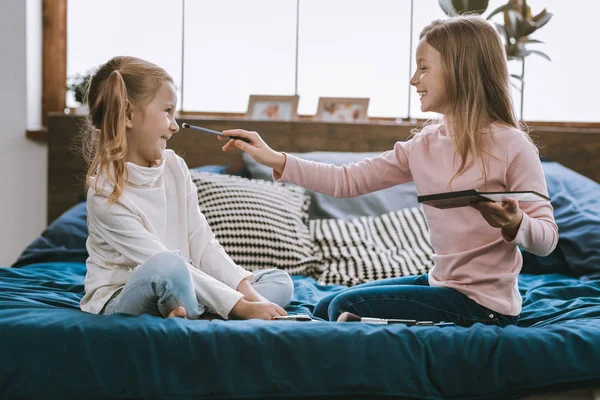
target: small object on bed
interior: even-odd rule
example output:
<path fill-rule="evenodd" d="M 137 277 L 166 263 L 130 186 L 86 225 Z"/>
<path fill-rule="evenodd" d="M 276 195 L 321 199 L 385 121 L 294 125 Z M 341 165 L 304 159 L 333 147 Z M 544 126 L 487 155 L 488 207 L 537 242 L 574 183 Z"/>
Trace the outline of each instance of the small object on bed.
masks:
<path fill-rule="evenodd" d="M 295 315 L 277 316 L 275 316 L 271 317 L 271 320 L 293 321 L 315 321 L 309 315 L 305 314 L 299 314 Z"/>
<path fill-rule="evenodd" d="M 237 136 L 231 136 L 225 135 L 221 132 L 189 124 L 187 123 L 183 123 L 182 126 L 184 128 L 189 128 L 203 132 L 232 139 L 244 141 L 244 142 L 249 143 L 251 142 L 250 139 L 245 138 Z"/>
<path fill-rule="evenodd" d="M 529 202 L 534 201 L 550 201 L 550 198 L 535 191 L 514 191 L 492 192 L 481 192 L 476 189 L 449 192 L 420 196 L 418 196 L 418 202 L 427 205 L 441 209 L 445 209 L 463 207 L 469 206 L 474 203 L 481 201 L 486 201 L 501 202 L 510 199 Z"/>
<path fill-rule="evenodd" d="M 348 312 L 343 312 L 338 318 L 338 322 L 358 322 L 362 323 L 380 325 L 403 324 L 409 326 L 455 326 L 455 324 L 451 322 L 446 322 L 420 321 L 409 319 L 389 319 L 366 317 L 361 317 L 355 314 Z"/>

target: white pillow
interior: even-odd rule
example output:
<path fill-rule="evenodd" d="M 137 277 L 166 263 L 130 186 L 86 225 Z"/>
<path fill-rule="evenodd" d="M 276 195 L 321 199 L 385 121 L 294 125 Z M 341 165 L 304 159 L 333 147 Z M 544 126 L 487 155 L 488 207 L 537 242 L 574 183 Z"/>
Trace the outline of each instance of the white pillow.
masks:
<path fill-rule="evenodd" d="M 412 275 L 417 275 L 428 272 L 433 265 L 432 256 L 434 252 L 428 237 L 428 227 L 422 210 L 418 207 L 412 207 L 374 217 L 361 217 L 348 220 L 342 219 L 330 219 L 310 220 L 309 225 L 311 236 L 322 254 L 324 266 L 323 274 L 317 279 L 324 284 L 339 284 L 350 286 L 375 280 Z"/>
<path fill-rule="evenodd" d="M 310 205 L 310 198 L 302 188 L 292 185 L 249 179 L 236 176 L 190 171 L 192 179 L 198 190 L 199 208 L 206 218 L 217 239 L 232 259 L 239 265 L 251 271 L 269 268 L 279 268 L 291 274 L 314 275 L 320 273 L 321 257 L 310 237 L 307 224 L 308 218 L 307 211 Z"/>

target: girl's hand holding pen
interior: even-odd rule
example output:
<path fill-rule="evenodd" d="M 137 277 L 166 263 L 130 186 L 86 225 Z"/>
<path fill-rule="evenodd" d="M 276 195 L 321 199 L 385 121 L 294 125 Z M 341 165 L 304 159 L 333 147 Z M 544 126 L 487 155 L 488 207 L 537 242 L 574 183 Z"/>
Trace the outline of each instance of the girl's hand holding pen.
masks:
<path fill-rule="evenodd" d="M 218 136 L 219 140 L 230 140 L 222 147 L 223 151 L 229 151 L 237 147 L 238 148 L 247 153 L 256 161 L 271 168 L 278 174 L 282 174 L 285 166 L 286 157 L 283 153 L 275 151 L 272 149 L 265 143 L 257 132 L 252 132 L 239 129 L 234 129 L 221 132 L 224 136 Z M 237 137 L 249 139 L 251 143 L 246 143 L 240 140 L 230 139 L 225 136 L 238 136 Z"/>

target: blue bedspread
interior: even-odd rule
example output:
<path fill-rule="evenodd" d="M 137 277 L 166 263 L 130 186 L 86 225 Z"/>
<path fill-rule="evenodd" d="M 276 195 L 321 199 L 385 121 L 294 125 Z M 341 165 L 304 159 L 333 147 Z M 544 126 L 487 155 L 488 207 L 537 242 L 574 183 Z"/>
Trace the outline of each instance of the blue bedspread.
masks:
<path fill-rule="evenodd" d="M 178 399 L 251 398 L 276 398 L 389 397 L 425 399 L 507 399 L 557 386 L 563 388 L 600 382 L 600 280 L 582 280 L 561 275 L 521 275 L 520 285 L 524 299 L 524 309 L 519 327 L 500 328 L 478 324 L 469 329 L 458 327 L 436 327 L 374 326 L 352 323 L 243 321 L 195 321 L 176 319 L 165 320 L 148 316 L 100 316 L 83 313 L 77 308 L 83 289 L 85 265 L 81 263 L 52 262 L 0 270 L 0 398 L 135 398 L 144 397 Z M 321 287 L 311 278 L 295 277 L 296 294 L 288 312 L 309 314 L 318 299 L 340 287 Z"/>

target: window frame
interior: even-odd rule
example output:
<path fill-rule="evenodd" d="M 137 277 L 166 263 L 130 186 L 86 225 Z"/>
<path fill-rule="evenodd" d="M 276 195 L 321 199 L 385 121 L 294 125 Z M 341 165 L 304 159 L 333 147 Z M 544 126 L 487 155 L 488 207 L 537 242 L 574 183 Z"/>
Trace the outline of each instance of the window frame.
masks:
<path fill-rule="evenodd" d="M 63 113 L 66 107 L 67 54 L 67 12 L 68 0 L 42 0 L 42 86 L 42 129 L 27 131 L 27 138 L 38 141 L 47 141 L 47 123 L 49 114 L 55 112 Z M 526 124 L 533 127 L 538 126 L 552 127 L 565 129 L 572 128 L 591 128 L 600 129 L 600 122 L 552 121 L 531 121 Z M 226 112 L 179 111 L 178 115 L 182 117 L 189 116 L 213 117 L 239 119 L 244 117 L 244 113 Z M 376 123 L 393 121 L 395 118 L 370 117 L 370 122 Z M 299 120 L 307 120 L 313 117 L 309 115 L 300 115 Z"/>

